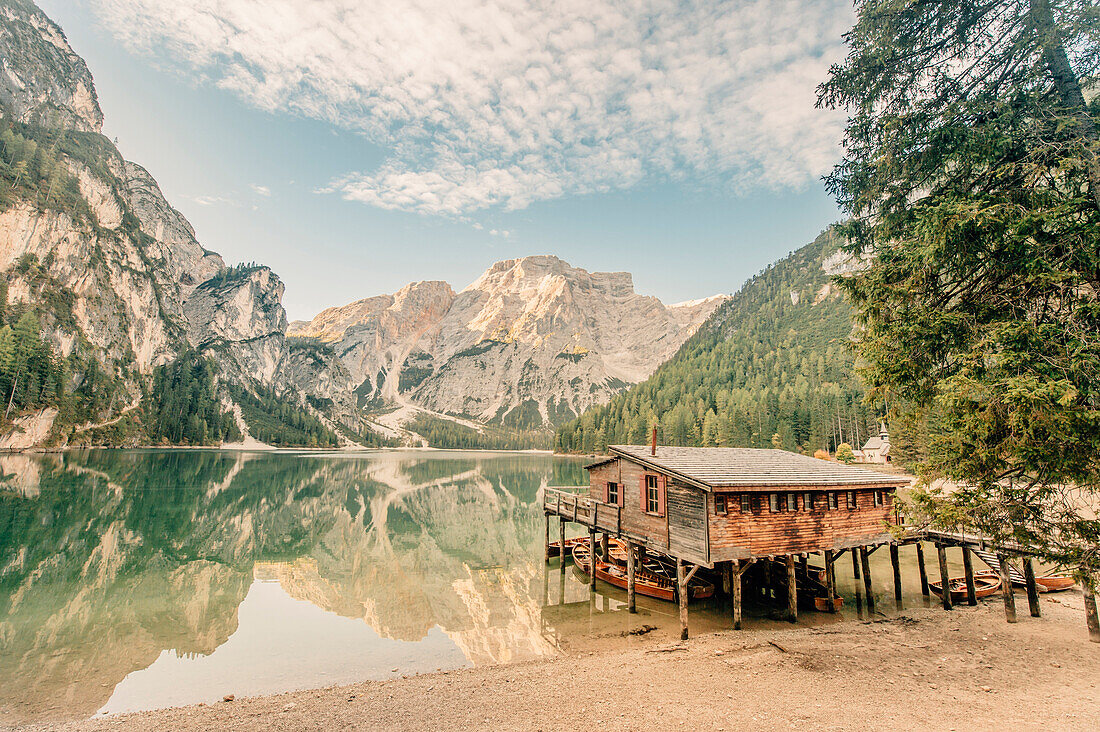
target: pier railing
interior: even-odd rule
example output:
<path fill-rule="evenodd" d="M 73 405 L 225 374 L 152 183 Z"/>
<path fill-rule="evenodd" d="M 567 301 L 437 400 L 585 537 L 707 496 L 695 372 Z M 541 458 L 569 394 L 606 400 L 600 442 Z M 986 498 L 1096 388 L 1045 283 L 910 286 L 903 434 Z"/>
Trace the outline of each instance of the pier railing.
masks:
<path fill-rule="evenodd" d="M 566 489 L 556 488 L 546 488 L 544 496 L 544 509 L 546 513 L 556 515 L 565 520 L 581 524 L 593 529 L 617 534 L 621 534 L 621 509 L 618 505 L 606 503 Z"/>

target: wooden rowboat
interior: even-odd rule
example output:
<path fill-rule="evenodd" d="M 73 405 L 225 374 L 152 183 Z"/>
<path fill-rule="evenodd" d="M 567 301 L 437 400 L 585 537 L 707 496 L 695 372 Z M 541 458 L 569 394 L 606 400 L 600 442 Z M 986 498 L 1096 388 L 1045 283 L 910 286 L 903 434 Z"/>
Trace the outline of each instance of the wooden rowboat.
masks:
<path fill-rule="evenodd" d="M 671 602 L 676 600 L 676 581 L 658 570 L 659 564 L 655 562 L 647 562 L 635 570 L 635 592 L 639 594 Z M 615 563 L 609 563 L 597 558 L 595 565 L 596 578 L 625 590 L 627 586 L 627 569 Z M 573 546 L 572 554 L 576 567 L 588 574 L 592 553 L 586 539 Z M 712 584 L 700 581 L 696 578 L 692 578 L 689 589 L 691 599 L 704 599 L 713 596 L 715 589 Z"/>
<path fill-rule="evenodd" d="M 1056 592 L 1068 590 L 1075 586 L 1076 582 L 1071 576 L 1052 574 L 1034 578 L 1040 592 Z"/>
<path fill-rule="evenodd" d="M 564 557 L 567 558 L 571 556 L 572 548 L 579 543 L 586 543 L 587 539 L 581 537 L 565 539 L 566 549 Z M 549 557 L 556 557 L 561 556 L 561 545 L 560 540 L 556 542 L 551 542 L 548 549 L 549 553 Z"/>
<path fill-rule="evenodd" d="M 989 597 L 999 591 L 1002 585 L 1001 578 L 994 572 L 975 572 L 974 577 L 977 598 Z M 949 587 L 952 601 L 959 603 L 967 600 L 967 589 L 965 577 L 954 577 L 949 579 Z M 942 583 L 938 581 L 929 581 L 929 587 L 932 592 L 942 596 Z"/>

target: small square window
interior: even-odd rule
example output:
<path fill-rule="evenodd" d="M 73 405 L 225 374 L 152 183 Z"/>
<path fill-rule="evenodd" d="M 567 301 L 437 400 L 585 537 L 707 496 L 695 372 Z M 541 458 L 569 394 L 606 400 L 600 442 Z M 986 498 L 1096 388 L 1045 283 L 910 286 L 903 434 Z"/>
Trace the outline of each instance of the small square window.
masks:
<path fill-rule="evenodd" d="M 780 505 L 779 494 L 775 493 L 771 493 L 769 496 L 769 507 L 771 512 L 776 513 L 780 511 Z"/>
<path fill-rule="evenodd" d="M 717 514 L 727 514 L 727 497 L 724 495 L 715 495 L 715 510 Z"/>
<path fill-rule="evenodd" d="M 753 513 L 753 497 L 749 494 L 740 494 L 740 509 L 742 513 Z"/>
<path fill-rule="evenodd" d="M 646 475 L 646 512 L 652 514 L 660 514 L 660 507 L 658 483 L 658 479 L 656 475 Z"/>
<path fill-rule="evenodd" d="M 805 492 L 803 495 L 803 511 L 812 511 L 814 507 L 813 502 L 813 494 L 809 492 Z"/>
<path fill-rule="evenodd" d="M 787 511 L 794 512 L 798 511 L 798 497 L 797 493 L 787 493 L 786 496 L 786 505 Z"/>
<path fill-rule="evenodd" d="M 619 505 L 619 485 L 615 482 L 609 482 L 607 485 L 607 502 L 614 505 Z"/>
<path fill-rule="evenodd" d="M 847 491 L 847 506 L 848 510 L 855 510 L 857 507 L 857 500 L 855 491 Z"/>
<path fill-rule="evenodd" d="M 828 492 L 828 510 L 836 510 L 838 507 L 838 500 L 836 492 Z"/>

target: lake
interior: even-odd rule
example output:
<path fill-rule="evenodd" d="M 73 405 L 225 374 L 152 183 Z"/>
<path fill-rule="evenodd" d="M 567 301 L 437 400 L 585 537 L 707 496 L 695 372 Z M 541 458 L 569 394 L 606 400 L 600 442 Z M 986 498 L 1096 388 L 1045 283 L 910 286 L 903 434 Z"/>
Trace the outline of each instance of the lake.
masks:
<path fill-rule="evenodd" d="M 539 498 L 542 488 L 586 484 L 584 460 L 540 454 L 415 451 L 340 453 L 247 453 L 209 450 L 93 451 L 41 455 L 6 455 L 0 462 L 0 723 L 48 722 L 268 693 L 555 655 L 581 645 L 640 642 L 630 632 L 649 625 L 658 637 L 678 638 L 676 606 L 640 597 L 638 615 L 625 613 L 625 593 L 601 584 L 595 594 L 575 569 L 543 562 L 544 521 Z M 693 633 L 729 628 L 727 605 L 718 599 L 692 606 Z M 893 611 L 885 552 L 874 555 L 879 610 Z M 749 604 L 745 612 L 753 628 L 778 623 L 771 608 Z M 908 555 L 906 603 L 922 602 Z M 841 592 L 850 600 L 857 587 L 837 565 Z M 836 622 L 836 617 L 809 613 L 801 622 Z"/>

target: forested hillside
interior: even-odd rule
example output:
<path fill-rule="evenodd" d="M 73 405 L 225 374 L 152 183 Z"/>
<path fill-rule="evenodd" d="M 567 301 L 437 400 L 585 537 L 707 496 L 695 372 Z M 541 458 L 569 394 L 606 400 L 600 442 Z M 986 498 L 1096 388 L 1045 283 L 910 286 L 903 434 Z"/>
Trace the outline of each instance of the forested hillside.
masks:
<path fill-rule="evenodd" d="M 863 388 L 853 369 L 855 358 L 848 345 L 852 324 L 850 308 L 832 286 L 832 272 L 845 264 L 845 257 L 837 254 L 840 241 L 828 230 L 813 242 L 754 276 L 731 300 L 718 309 L 693 337 L 646 381 L 559 428 L 555 437 L 555 449 L 570 452 L 600 452 L 609 444 L 645 443 L 651 426 L 659 423 L 662 445 L 776 447 L 810 453 L 817 449 L 834 449 L 841 441 L 859 445 L 874 427 L 877 415 L 862 402 Z"/>

